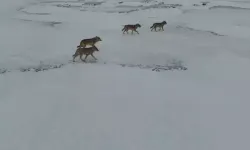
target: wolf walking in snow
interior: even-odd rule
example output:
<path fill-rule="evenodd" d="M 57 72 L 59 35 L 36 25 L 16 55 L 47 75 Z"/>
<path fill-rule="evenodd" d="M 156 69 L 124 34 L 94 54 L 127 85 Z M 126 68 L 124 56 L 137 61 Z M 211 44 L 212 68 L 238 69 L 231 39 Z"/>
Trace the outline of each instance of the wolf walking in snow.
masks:
<path fill-rule="evenodd" d="M 85 39 L 81 40 L 80 45 L 77 46 L 77 48 L 83 47 L 84 48 L 88 45 L 92 46 L 92 47 L 98 42 L 103 40 L 98 36 L 95 36 L 95 37 L 87 39 Z"/>
<path fill-rule="evenodd" d="M 93 47 L 87 47 L 89 48 L 82 47 L 78 47 L 74 55 L 72 55 L 73 59 L 73 62 L 75 62 L 75 58 L 80 55 L 80 59 L 85 62 L 86 58 L 90 55 L 96 60 L 98 59 L 92 54 L 96 51 L 99 51 L 97 47 L 93 45 Z M 82 59 L 82 55 L 86 55 L 84 60 Z"/>
<path fill-rule="evenodd" d="M 165 21 L 161 21 L 163 22 L 154 23 L 150 28 L 152 32 L 153 28 L 156 32 L 156 29 L 157 27 L 163 30 L 164 32 L 163 26 L 167 24 L 167 22 Z"/>
<path fill-rule="evenodd" d="M 138 33 L 139 35 L 139 33 L 136 29 L 141 27 L 141 25 L 140 24 L 130 25 L 132 24 L 128 24 L 123 26 L 125 27 L 122 29 L 123 33 L 123 35 L 126 31 L 128 34 L 128 30 L 131 30 L 132 32 L 131 32 L 133 35 L 133 30 L 134 31 Z"/>

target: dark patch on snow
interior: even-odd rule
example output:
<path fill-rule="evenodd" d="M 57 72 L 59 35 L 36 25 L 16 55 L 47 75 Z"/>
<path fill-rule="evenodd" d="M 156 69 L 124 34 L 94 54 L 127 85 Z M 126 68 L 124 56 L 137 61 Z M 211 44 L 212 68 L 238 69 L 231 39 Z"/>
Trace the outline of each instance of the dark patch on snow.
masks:
<path fill-rule="evenodd" d="M 61 68 L 61 67 L 65 65 L 63 64 L 58 64 L 50 65 L 40 64 L 40 65 L 36 67 L 24 68 L 19 69 L 19 71 L 24 72 L 31 71 L 36 72 L 45 71 L 53 69 Z"/>
<path fill-rule="evenodd" d="M 120 11 L 117 13 L 129 13 L 142 10 L 153 9 L 158 9 L 165 8 L 163 9 L 175 8 L 183 6 L 180 4 L 164 4 L 164 2 L 160 2 L 162 3 L 155 4 L 148 6 L 139 5 L 141 6 L 134 6 L 124 5 L 116 6 L 116 8 L 131 8 L 131 10 L 127 11 Z"/>
<path fill-rule="evenodd" d="M 139 11 L 139 9 L 132 9 L 134 10 L 124 11 L 120 11 L 117 13 L 129 13 L 137 11 Z"/>
<path fill-rule="evenodd" d="M 224 6 L 218 5 L 220 6 L 214 6 L 209 8 L 209 10 L 218 9 L 227 9 L 240 10 L 250 10 L 250 8 L 245 8 L 233 6 Z"/>
<path fill-rule="evenodd" d="M 194 4 L 192 5 L 197 7 L 198 6 L 208 6 L 206 5 L 210 2 L 201 2 L 201 4 Z"/>
<path fill-rule="evenodd" d="M 1 69 L 0 70 L 0 74 L 3 74 L 10 71 L 6 70 L 8 69 L 3 68 Z"/>
<path fill-rule="evenodd" d="M 72 6 L 69 4 L 58 4 L 55 6 L 60 7 L 70 8 Z"/>
<path fill-rule="evenodd" d="M 119 64 L 123 67 L 136 67 L 142 69 L 151 69 L 152 71 L 161 72 L 159 71 L 178 70 L 187 70 L 187 67 L 184 66 L 182 62 L 183 61 L 179 61 L 174 59 L 174 60 L 171 61 L 171 62 L 164 65 L 160 65 L 154 64 L 150 65 L 136 64 Z"/>
<path fill-rule="evenodd" d="M 250 1 L 240 1 L 236 0 L 238 1 L 232 1 L 230 2 L 241 3 L 250 3 Z"/>
<path fill-rule="evenodd" d="M 55 27 L 57 25 L 62 24 L 62 22 L 57 22 L 53 21 L 51 22 L 43 22 L 43 24 L 48 26 Z"/>
<path fill-rule="evenodd" d="M 50 13 L 33 13 L 21 10 L 20 12 L 24 13 L 28 15 L 50 15 Z"/>
<path fill-rule="evenodd" d="M 180 26 L 175 27 L 177 28 L 186 29 L 191 31 L 204 32 L 209 33 L 216 36 L 226 36 L 221 34 L 220 34 L 213 31 L 199 30 L 193 28 Z"/>
<path fill-rule="evenodd" d="M 162 2 L 160 3 L 148 6 L 146 6 L 142 7 L 142 10 L 150 9 L 155 8 L 168 8 L 166 9 L 170 8 L 174 8 L 181 7 L 183 6 L 180 4 L 164 4 L 164 2 Z"/>
<path fill-rule="evenodd" d="M 145 3 L 149 3 L 155 1 L 156 2 L 158 1 L 152 0 L 143 0 L 140 2 Z"/>
<path fill-rule="evenodd" d="M 149 69 L 153 71 L 160 72 L 160 71 L 179 70 L 188 70 L 188 68 L 184 66 L 182 61 L 180 61 L 173 59 L 175 60 L 173 60 L 168 63 L 164 65 L 152 64 L 146 64 L 148 65 L 142 64 L 134 64 L 118 63 L 114 63 L 102 62 L 94 60 L 89 60 L 85 62 L 81 62 L 80 60 L 81 63 L 92 64 L 113 64 L 118 65 L 122 67 L 129 67 L 143 69 Z M 78 63 L 80 62 L 72 62 L 73 64 Z"/>
<path fill-rule="evenodd" d="M 85 5 L 90 6 L 95 6 L 100 5 L 106 2 L 85 2 L 81 3 L 77 2 L 82 5 L 76 6 L 78 5 L 72 5 L 67 3 L 63 4 L 58 4 L 55 6 L 59 7 L 72 8 L 80 8 Z"/>
<path fill-rule="evenodd" d="M 120 66 L 125 67 L 131 67 L 135 68 L 134 67 L 142 69 L 149 69 L 153 71 L 160 72 L 160 71 L 175 70 L 187 70 L 187 67 L 185 67 L 181 65 L 168 65 L 170 64 L 164 65 L 154 65 L 156 64 L 151 65 L 135 64 L 120 64 Z"/>
<path fill-rule="evenodd" d="M 103 1 L 101 2 L 94 2 L 88 1 L 90 2 L 85 2 L 81 5 L 86 5 L 95 6 L 100 5 L 104 3 Z"/>
<path fill-rule="evenodd" d="M 216 36 L 224 36 L 226 35 L 222 35 L 212 31 L 206 31 L 204 32 L 208 32 Z"/>
<path fill-rule="evenodd" d="M 62 24 L 62 22 L 50 21 L 37 21 L 25 19 L 20 19 L 20 20 L 28 22 L 33 22 L 41 24 L 46 26 L 55 27 L 57 25 Z"/>
<path fill-rule="evenodd" d="M 80 3 L 78 2 L 82 0 L 77 0 L 79 1 L 49 1 L 39 2 L 42 3 Z"/>
<path fill-rule="evenodd" d="M 26 8 L 24 7 L 20 7 L 16 9 L 18 11 L 24 13 L 28 15 L 50 15 L 50 13 L 34 13 L 23 10 Z M 30 5 L 37 5 L 37 3 L 30 3 Z"/>
<path fill-rule="evenodd" d="M 175 60 L 167 64 L 163 65 L 151 64 L 153 65 L 135 64 L 116 63 L 113 63 L 103 62 L 96 60 L 89 60 L 85 62 L 79 61 L 81 62 L 77 62 L 69 61 L 68 63 L 50 64 L 43 64 L 41 61 L 40 65 L 31 67 L 27 67 L 18 69 L 6 69 L 4 68 L 0 69 L 0 74 L 4 74 L 8 72 L 40 72 L 47 71 L 49 70 L 62 68 L 64 66 L 70 64 L 75 64 L 79 63 L 86 64 L 104 64 L 118 65 L 122 67 L 129 67 L 143 69 L 149 69 L 152 71 L 161 72 L 159 71 L 180 70 L 187 70 L 187 67 L 184 66 L 181 61 L 177 61 Z"/>
<path fill-rule="evenodd" d="M 20 7 L 15 10 L 20 11 L 21 11 L 26 8 L 24 7 Z"/>
<path fill-rule="evenodd" d="M 205 6 L 210 2 L 201 2 L 203 6 Z"/>
<path fill-rule="evenodd" d="M 151 1 L 158 2 L 154 0 L 143 0 L 141 1 L 142 5 L 138 6 L 128 5 L 123 5 L 124 2 L 122 1 L 118 2 L 119 5 L 118 6 L 114 6 L 114 8 L 131 8 L 131 10 L 125 11 L 113 10 L 115 11 L 109 10 L 111 11 L 105 11 L 103 12 L 112 13 L 129 13 L 141 10 L 152 9 L 150 8 L 155 9 L 155 8 L 160 9 L 162 8 L 165 9 L 181 7 L 183 5 L 179 4 L 166 4 L 163 2 L 159 2 L 156 4 L 152 4 L 149 6 L 144 6 L 143 3 L 148 3 L 153 2 Z M 76 1 L 53 1 L 39 2 L 42 3 L 47 3 L 50 5 L 58 7 L 71 8 L 76 8 L 80 9 L 80 11 L 88 11 L 88 9 L 82 10 L 80 8 L 84 7 L 85 6 L 94 6 L 101 5 L 106 2 L 104 1 L 95 2 L 91 1 L 83 1 L 80 0 Z M 24 12 L 24 13 L 32 15 L 49 15 L 49 13 L 36 13 Z M 20 8 L 19 11 L 23 9 L 24 8 Z M 78 5 L 73 5 L 75 4 L 80 4 Z"/>
<path fill-rule="evenodd" d="M 0 69 L 0 74 L 4 74 L 4 73 L 17 71 L 22 72 L 38 72 L 45 71 L 53 69 L 57 69 L 60 68 L 66 64 L 56 64 L 50 65 L 42 64 L 42 63 L 38 66 L 31 67 L 16 69 Z"/>

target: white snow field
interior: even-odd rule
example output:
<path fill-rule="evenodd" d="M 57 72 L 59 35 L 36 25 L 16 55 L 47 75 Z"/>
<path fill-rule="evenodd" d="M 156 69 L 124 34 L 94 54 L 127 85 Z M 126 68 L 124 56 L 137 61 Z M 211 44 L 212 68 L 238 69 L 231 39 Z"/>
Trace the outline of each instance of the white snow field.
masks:
<path fill-rule="evenodd" d="M 250 1 L 209 1 L 204 7 L 200 0 L 167 0 L 163 1 L 123 0 L 86 1 L 30 0 L 2 0 L 0 8 L 0 111 L 0 150 L 237 150 L 249 150 L 250 128 L 249 112 L 250 98 L 250 18 Z M 82 39 L 100 36 L 103 40 L 96 44 L 100 51 L 93 54 L 98 58 L 97 63 L 83 63 L 77 58 L 77 64 L 70 63 L 77 46 Z M 180 61 L 187 70 L 170 70 L 152 71 L 154 65 L 165 65 L 175 61 Z M 143 26 L 138 29 L 139 34 L 122 34 L 122 25 L 139 23 Z M 165 19 L 168 23 L 161 32 L 151 32 L 149 28 L 154 22 L 160 22 Z M 143 69 L 135 66 L 140 64 L 149 66 Z M 92 61 L 91 55 L 86 61 Z M 47 69 L 41 72 L 43 65 Z"/>

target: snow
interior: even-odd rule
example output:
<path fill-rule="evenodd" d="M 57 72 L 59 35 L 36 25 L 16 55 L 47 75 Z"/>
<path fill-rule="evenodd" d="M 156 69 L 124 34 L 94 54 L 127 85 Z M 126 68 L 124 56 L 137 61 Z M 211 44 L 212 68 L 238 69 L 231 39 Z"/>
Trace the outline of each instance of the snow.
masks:
<path fill-rule="evenodd" d="M 245 149 L 249 148 L 250 123 L 248 115 L 250 79 L 250 73 L 249 69 L 250 59 L 249 43 L 250 37 L 250 23 L 247 19 L 249 12 L 250 1 L 211 1 L 205 6 L 193 6 L 193 4 L 201 4 L 199 0 L 179 1 L 169 0 L 155 8 L 157 2 L 146 2 L 127 0 L 120 4 L 115 0 L 97 1 L 102 4 L 94 6 L 83 5 L 85 1 L 71 1 L 19 0 L 12 1 L 4 0 L 0 8 L 0 51 L 0 68 L 8 71 L 0 74 L 0 150 L 76 150 L 80 149 L 89 150 L 166 150 L 226 150 Z M 77 58 L 77 64 L 69 63 L 81 39 L 99 36 L 103 39 L 97 45 L 100 51 L 93 54 L 98 58 L 97 63 L 83 63 Z M 136 67 L 123 67 L 119 64 L 134 65 L 141 64 L 151 66 L 155 64 L 164 65 L 174 60 L 179 61 L 189 69 L 156 72 L 149 69 L 140 69 Z M 138 29 L 139 34 L 122 34 L 122 25 L 139 23 L 143 26 Z M 63 64 L 61 67 L 38 72 L 32 71 L 21 72 L 22 69 L 35 68 L 42 64 L 47 65 Z M 168 21 L 164 32 L 151 32 L 149 28 L 153 22 L 160 22 L 164 20 Z M 181 4 L 182 6 L 174 8 L 164 8 L 168 4 Z M 58 4 L 63 5 L 67 4 L 68 7 L 58 7 Z"/>

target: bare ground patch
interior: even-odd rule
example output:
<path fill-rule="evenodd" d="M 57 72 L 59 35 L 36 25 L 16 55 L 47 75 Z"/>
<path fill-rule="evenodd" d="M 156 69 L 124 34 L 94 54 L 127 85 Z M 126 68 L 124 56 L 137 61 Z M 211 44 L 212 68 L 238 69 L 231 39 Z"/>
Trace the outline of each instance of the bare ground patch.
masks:
<path fill-rule="evenodd" d="M 28 15 L 50 15 L 52 13 L 33 13 L 22 10 L 20 12 L 24 13 Z"/>
<path fill-rule="evenodd" d="M 175 28 L 182 29 L 198 32 L 203 32 L 211 34 L 215 36 L 227 36 L 225 35 L 224 35 L 217 33 L 213 31 L 200 30 L 188 27 L 180 26 L 178 26 Z"/>
<path fill-rule="evenodd" d="M 30 22 L 40 24 L 45 26 L 54 27 L 57 25 L 63 24 L 61 23 L 63 22 L 51 21 L 38 21 L 26 19 L 18 19 L 25 22 Z"/>
<path fill-rule="evenodd" d="M 108 10 L 105 9 L 107 9 L 106 5 L 103 9 L 101 6 L 103 3 L 108 3 L 104 1 L 95 2 L 91 1 L 54 1 L 40 2 L 40 4 L 52 6 L 57 7 L 77 9 L 79 9 L 79 11 L 97 11 L 109 13 L 129 13 L 142 10 L 151 9 L 163 9 L 178 8 L 183 6 L 180 4 L 166 4 L 163 2 L 159 2 L 151 0 L 142 0 L 140 3 L 136 2 L 135 1 L 136 5 L 133 4 L 133 2 L 128 3 L 121 1 L 119 2 L 118 0 L 117 4 L 113 5 L 113 3 L 109 6 Z M 27 11 L 23 13 L 29 14 L 40 15 L 49 15 L 46 13 L 31 13 Z M 124 8 L 127 10 L 121 10 L 124 9 Z M 121 9 L 120 11 L 119 9 L 120 7 Z M 147 6 L 145 5 L 146 3 L 147 5 Z"/>
<path fill-rule="evenodd" d="M 219 9 L 223 9 L 234 10 L 245 10 L 249 11 L 250 9 L 250 8 L 246 8 L 233 6 L 224 6 L 220 5 L 218 6 L 214 6 L 209 8 L 209 10 Z"/>
<path fill-rule="evenodd" d="M 153 71 L 159 72 L 164 71 L 173 71 L 175 70 L 184 71 L 188 69 L 182 62 L 182 61 L 173 60 L 173 61 L 167 64 L 160 65 L 158 64 L 150 64 L 152 65 L 146 64 L 148 65 L 142 64 L 129 64 L 121 63 L 105 62 L 92 60 L 88 60 L 90 61 L 84 62 L 80 61 L 76 62 L 69 61 L 68 63 L 47 64 L 46 64 L 42 62 L 37 66 L 27 67 L 23 67 L 18 69 L 14 69 L 0 68 L 0 74 L 4 74 L 12 72 L 40 72 L 47 71 L 55 69 L 58 69 L 70 64 L 77 64 L 82 63 L 82 65 L 86 64 L 105 65 L 117 65 L 122 67 L 126 67 L 142 69 L 147 69 Z"/>

